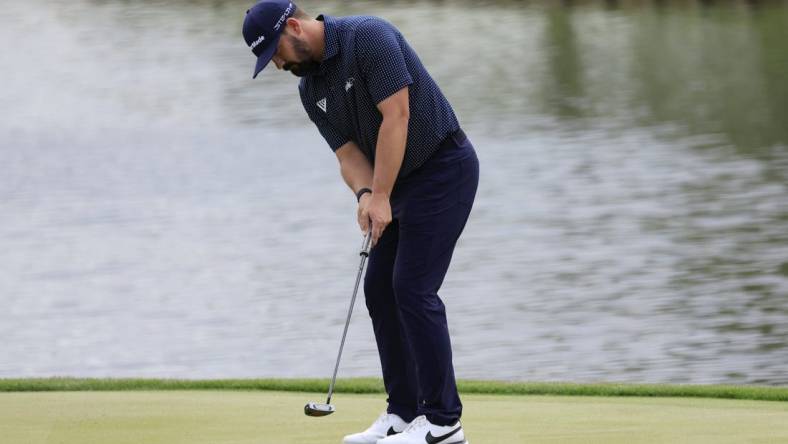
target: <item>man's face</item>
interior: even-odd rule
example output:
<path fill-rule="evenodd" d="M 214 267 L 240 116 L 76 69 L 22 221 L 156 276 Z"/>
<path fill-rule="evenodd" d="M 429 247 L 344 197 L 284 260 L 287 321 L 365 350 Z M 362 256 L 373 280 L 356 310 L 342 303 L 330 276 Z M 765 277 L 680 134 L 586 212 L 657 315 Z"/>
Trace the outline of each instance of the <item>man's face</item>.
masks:
<path fill-rule="evenodd" d="M 277 50 L 272 59 L 278 69 L 284 69 L 299 77 L 303 77 L 318 71 L 320 64 L 312 60 L 310 48 L 307 43 L 296 35 L 291 34 L 287 27 L 279 39 Z"/>

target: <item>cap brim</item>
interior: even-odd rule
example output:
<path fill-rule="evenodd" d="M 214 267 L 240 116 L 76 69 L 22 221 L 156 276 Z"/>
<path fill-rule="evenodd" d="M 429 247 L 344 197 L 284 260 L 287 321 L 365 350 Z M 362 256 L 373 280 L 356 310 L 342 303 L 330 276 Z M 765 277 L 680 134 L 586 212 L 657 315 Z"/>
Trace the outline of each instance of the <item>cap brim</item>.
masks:
<path fill-rule="evenodd" d="M 278 47 L 278 43 L 280 36 L 277 36 L 264 50 L 258 57 L 253 76 L 253 80 L 264 69 L 271 60 Z"/>

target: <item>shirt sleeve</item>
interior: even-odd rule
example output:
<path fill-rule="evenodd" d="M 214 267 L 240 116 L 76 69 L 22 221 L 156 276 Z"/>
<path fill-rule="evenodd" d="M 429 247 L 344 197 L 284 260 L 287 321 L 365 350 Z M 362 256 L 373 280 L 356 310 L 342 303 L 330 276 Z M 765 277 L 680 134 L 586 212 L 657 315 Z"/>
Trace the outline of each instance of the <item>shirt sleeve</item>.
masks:
<path fill-rule="evenodd" d="M 324 116 L 317 112 L 318 108 L 317 103 L 307 103 L 311 101 L 307 97 L 303 83 L 299 87 L 300 97 L 305 110 L 310 119 L 316 126 L 321 134 L 328 144 L 332 151 L 335 151 L 350 141 L 349 137 L 344 135 L 329 122 Z"/>
<path fill-rule="evenodd" d="M 358 25 L 355 32 L 355 53 L 359 69 L 366 82 L 369 92 L 376 105 L 404 87 L 414 83 L 408 70 L 400 40 L 400 35 L 392 25 L 380 19 L 370 19 Z"/>

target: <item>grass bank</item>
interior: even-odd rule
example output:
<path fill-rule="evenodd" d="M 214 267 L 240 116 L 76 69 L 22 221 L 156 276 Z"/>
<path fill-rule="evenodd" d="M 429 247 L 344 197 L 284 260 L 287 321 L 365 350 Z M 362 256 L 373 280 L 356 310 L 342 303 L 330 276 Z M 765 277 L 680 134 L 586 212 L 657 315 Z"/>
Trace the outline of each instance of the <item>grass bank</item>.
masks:
<path fill-rule="evenodd" d="M 606 397 L 671 397 L 733 399 L 767 401 L 788 401 L 788 387 L 736 385 L 687 385 L 665 384 L 582 383 L 551 383 L 460 380 L 457 387 L 462 394 L 507 395 L 601 396 Z M 14 379 L 0 379 L 0 392 L 88 391 L 215 390 L 250 391 L 276 391 L 321 393 L 327 391 L 329 379 L 225 379 L 203 380 L 165 379 L 44 378 L 18 378 Z M 340 393 L 369 394 L 383 393 L 382 380 L 374 378 L 348 378 L 338 380 L 335 392 Z"/>

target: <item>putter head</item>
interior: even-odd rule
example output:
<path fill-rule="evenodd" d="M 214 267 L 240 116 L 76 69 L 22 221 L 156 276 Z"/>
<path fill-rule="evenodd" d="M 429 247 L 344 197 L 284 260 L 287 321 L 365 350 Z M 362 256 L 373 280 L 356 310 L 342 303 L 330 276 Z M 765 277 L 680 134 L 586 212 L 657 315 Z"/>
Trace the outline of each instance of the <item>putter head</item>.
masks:
<path fill-rule="evenodd" d="M 315 417 L 320 417 L 329 415 L 334 413 L 335 409 L 333 405 L 329 404 L 325 404 L 310 402 L 305 405 L 304 410 L 305 415 Z"/>

